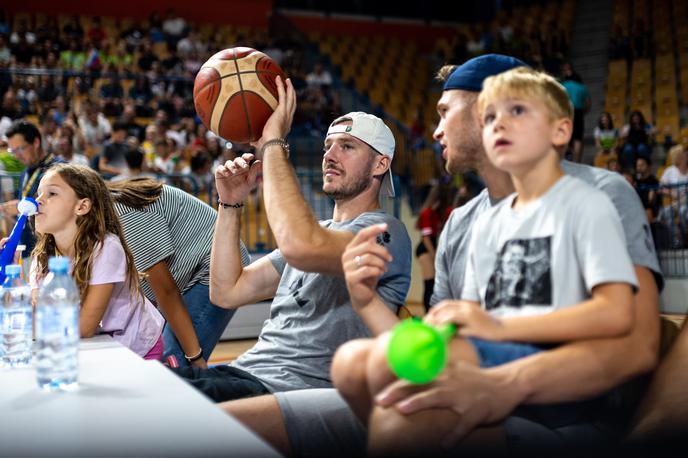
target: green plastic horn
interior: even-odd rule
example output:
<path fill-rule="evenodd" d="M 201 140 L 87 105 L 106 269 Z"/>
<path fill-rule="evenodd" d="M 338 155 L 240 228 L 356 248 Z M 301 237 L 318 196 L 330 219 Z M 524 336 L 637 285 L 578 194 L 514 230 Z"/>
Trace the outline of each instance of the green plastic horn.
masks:
<path fill-rule="evenodd" d="M 423 322 L 416 318 L 412 318 L 403 321 L 394 327 L 387 351 L 387 357 L 390 367 L 396 376 L 416 384 L 423 384 L 431 382 L 441 373 L 447 363 L 447 344 L 456 332 L 456 326 L 452 324 L 442 326 L 437 328 Z"/>

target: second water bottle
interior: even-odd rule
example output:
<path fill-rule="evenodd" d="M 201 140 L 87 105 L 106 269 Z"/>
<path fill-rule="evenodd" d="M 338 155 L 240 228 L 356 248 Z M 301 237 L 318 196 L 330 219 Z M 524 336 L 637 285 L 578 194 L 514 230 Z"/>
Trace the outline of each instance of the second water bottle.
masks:
<path fill-rule="evenodd" d="M 70 389 L 76 386 L 78 375 L 79 321 L 80 299 L 79 291 L 69 272 L 69 259 L 64 257 L 50 257 L 49 262 L 49 271 L 40 288 L 37 302 L 36 317 L 36 352 L 35 363 L 38 385 L 45 390 L 51 390 Z"/>

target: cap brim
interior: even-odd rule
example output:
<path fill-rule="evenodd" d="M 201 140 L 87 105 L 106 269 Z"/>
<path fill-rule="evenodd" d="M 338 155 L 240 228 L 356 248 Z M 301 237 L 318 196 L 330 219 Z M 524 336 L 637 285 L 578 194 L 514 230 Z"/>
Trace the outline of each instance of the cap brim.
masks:
<path fill-rule="evenodd" d="M 379 196 L 395 197 L 395 191 L 393 183 L 393 178 L 391 169 L 389 169 L 388 172 L 383 179 L 381 184 Z"/>

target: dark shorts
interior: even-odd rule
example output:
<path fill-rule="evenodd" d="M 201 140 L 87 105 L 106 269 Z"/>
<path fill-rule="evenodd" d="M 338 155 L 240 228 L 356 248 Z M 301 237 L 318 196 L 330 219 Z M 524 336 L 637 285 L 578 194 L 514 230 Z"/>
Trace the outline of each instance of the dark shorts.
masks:
<path fill-rule="evenodd" d="M 420 257 L 423 254 L 428 253 L 428 251 L 421 237 L 421 241 L 419 243 L 416 248 L 415 255 L 416 257 Z M 437 245 L 435 236 L 431 236 L 432 245 L 436 248 Z"/>
<path fill-rule="evenodd" d="M 584 132 L 584 120 L 585 110 L 575 110 L 574 113 L 572 140 L 583 140 Z"/>
<path fill-rule="evenodd" d="M 169 368 L 175 373 L 204 394 L 216 402 L 221 402 L 255 396 L 265 394 L 269 394 L 269 390 L 265 387 L 259 379 L 244 371 L 227 365 L 223 365 L 206 369 L 202 369 L 197 367 L 189 367 Z"/>
<path fill-rule="evenodd" d="M 474 348 L 478 356 L 481 367 L 486 368 L 492 367 L 508 363 L 542 351 L 545 348 L 530 344 L 514 342 L 497 342 L 474 338 L 468 338 L 468 340 Z"/>

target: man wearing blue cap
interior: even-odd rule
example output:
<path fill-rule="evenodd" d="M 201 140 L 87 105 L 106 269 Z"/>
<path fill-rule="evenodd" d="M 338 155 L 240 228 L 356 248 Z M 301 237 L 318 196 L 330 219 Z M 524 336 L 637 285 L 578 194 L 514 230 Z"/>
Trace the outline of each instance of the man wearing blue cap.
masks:
<path fill-rule="evenodd" d="M 305 455 L 325 452 L 344 455 L 360 453 L 365 443 L 364 422 L 369 428 L 369 451 L 380 454 L 405 453 L 433 453 L 439 445 L 449 449 L 480 425 L 502 423 L 495 437 L 505 446 L 579 445 L 582 437 L 595 441 L 607 439 L 617 433 L 619 424 L 601 425 L 599 420 L 609 412 L 606 401 L 619 394 L 607 395 L 614 387 L 653 368 L 657 358 L 658 327 L 657 323 L 658 287 L 662 280 L 641 204 L 632 190 L 620 176 L 563 161 L 563 169 L 606 192 L 612 199 L 622 219 L 628 247 L 640 285 L 636 297 L 636 321 L 633 330 L 625 337 L 577 342 L 491 369 L 482 369 L 460 364 L 448 366 L 443 375 L 431 384 L 420 388 L 398 381 L 377 394 L 372 414 L 368 416 L 374 402 L 368 394 L 366 371 L 354 370 L 365 365 L 374 346 L 370 341 L 354 341 L 339 350 L 332 369 L 334 383 L 362 422 L 358 423 L 333 390 L 312 390 L 279 394 L 277 400 L 281 416 L 271 430 L 266 430 L 237 404 L 227 409 L 284 452 Z M 440 121 L 433 137 L 440 143 L 449 173 L 477 170 L 488 188 L 467 204 L 453 212 L 439 240 L 436 262 L 436 283 L 432 304 L 461 297 L 470 229 L 477 216 L 514 191 L 509 175 L 495 168 L 486 158 L 481 139 L 476 103 L 484 79 L 525 64 L 515 58 L 491 54 L 472 59 L 458 67 L 444 67 L 439 75 L 445 82 L 443 94 L 437 105 Z M 598 399 L 574 406 L 559 403 L 592 398 Z M 558 404 L 545 408 L 533 408 L 532 404 Z"/>

